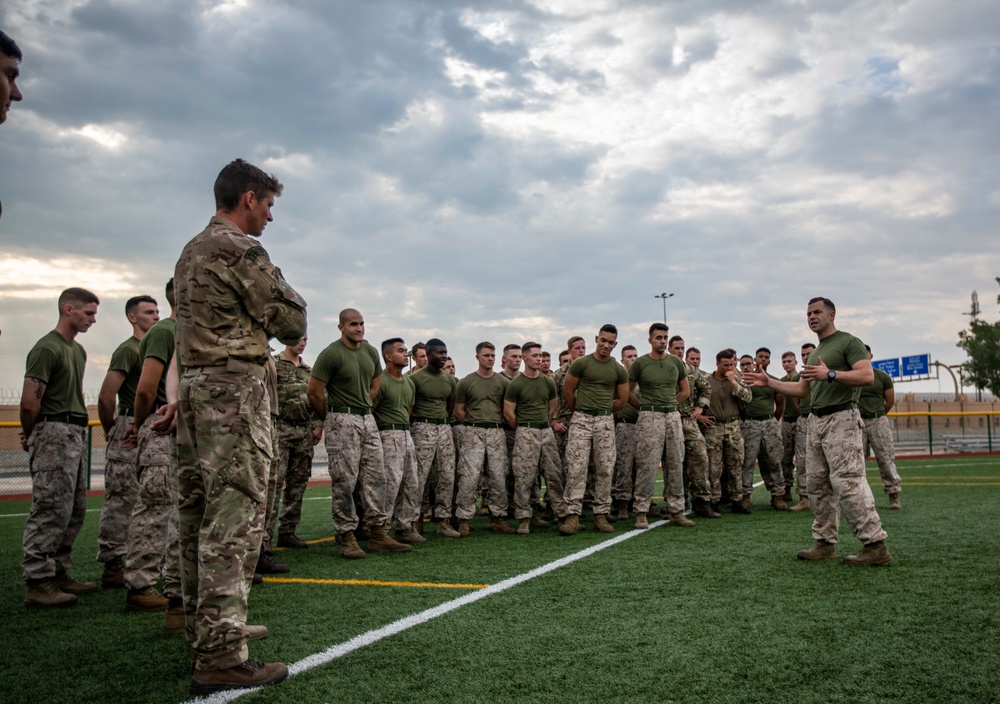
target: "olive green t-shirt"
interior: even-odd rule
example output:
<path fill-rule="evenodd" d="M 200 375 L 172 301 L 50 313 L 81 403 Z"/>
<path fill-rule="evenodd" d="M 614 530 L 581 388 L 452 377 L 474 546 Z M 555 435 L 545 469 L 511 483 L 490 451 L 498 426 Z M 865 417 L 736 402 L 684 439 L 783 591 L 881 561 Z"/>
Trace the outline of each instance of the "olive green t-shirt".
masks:
<path fill-rule="evenodd" d="M 501 373 L 495 373 L 488 377 L 482 377 L 476 372 L 472 372 L 458 382 L 456 390 L 456 403 L 465 403 L 466 423 L 503 423 L 502 410 L 505 392 L 508 385 L 512 383 L 510 379 Z"/>
<path fill-rule="evenodd" d="M 381 371 L 379 354 L 373 346 L 363 341 L 358 349 L 350 349 L 339 338 L 321 351 L 312 369 L 311 376 L 325 383 L 328 407 L 371 408 L 370 388 L 372 381 Z"/>
<path fill-rule="evenodd" d="M 119 345 L 112 356 L 108 371 L 120 372 L 125 378 L 118 391 L 118 414 L 128 411 L 131 416 L 134 412 L 134 401 L 139 379 L 141 375 L 142 362 L 139 352 L 140 341 L 132 336 Z"/>
<path fill-rule="evenodd" d="M 786 395 L 782 417 L 782 421 L 795 422 L 799 416 L 799 412 L 796 408 L 792 398 Z M 797 382 L 800 380 L 800 375 L 797 373 L 792 375 L 787 375 L 781 379 L 782 381 Z M 794 399 L 800 403 L 807 399 Z"/>
<path fill-rule="evenodd" d="M 641 388 L 641 403 L 662 406 L 676 406 L 679 387 L 681 382 L 687 378 L 686 368 L 684 362 L 674 355 L 668 353 L 664 359 L 655 359 L 648 353 L 634 360 L 628 371 L 628 379 L 637 383 Z"/>
<path fill-rule="evenodd" d="M 576 360 L 570 365 L 568 373 L 578 378 L 579 382 L 576 391 L 575 409 L 581 411 L 611 411 L 615 397 L 617 385 L 628 383 L 628 376 L 623 366 L 611 357 L 603 363 L 590 354 Z"/>
<path fill-rule="evenodd" d="M 372 412 L 378 426 L 409 424 L 409 409 L 414 405 L 415 390 L 413 382 L 409 376 L 404 376 L 398 380 L 393 377 L 385 370 L 381 375 L 381 381 L 379 389 L 373 401 Z"/>
<path fill-rule="evenodd" d="M 86 361 L 86 352 L 80 344 L 74 341 L 70 342 L 57 332 L 53 330 L 41 338 L 33 347 L 27 356 L 25 377 L 37 379 L 47 385 L 41 400 L 39 415 L 46 416 L 66 413 L 86 417 L 87 411 L 83 396 L 82 383 Z"/>
<path fill-rule="evenodd" d="M 426 371 L 426 367 L 414 373 L 409 377 L 415 385 L 415 399 L 412 416 L 439 419 L 447 418 L 447 399 L 455 394 L 457 382 L 453 376 L 443 371 L 436 374 Z"/>
<path fill-rule="evenodd" d="M 884 396 L 886 390 L 894 387 L 893 380 L 887 373 L 880 369 L 873 369 L 875 375 L 873 383 L 860 388 L 858 403 L 859 410 L 865 414 L 871 414 L 882 413 L 886 412 Z"/>
<path fill-rule="evenodd" d="M 868 359 L 868 354 L 861 340 L 848 333 L 839 330 L 821 341 L 816 349 L 811 352 L 807 363 L 815 366 L 820 358 L 829 369 L 836 371 L 850 371 L 856 362 Z M 813 412 L 826 408 L 847 403 L 857 403 L 860 388 L 850 387 L 837 382 L 811 381 L 810 407 Z"/>
<path fill-rule="evenodd" d="M 521 374 L 508 384 L 504 399 L 516 404 L 515 416 L 519 423 L 546 423 L 550 422 L 549 409 L 550 401 L 556 397 L 556 385 L 553 379 L 545 375 L 531 378 Z"/>
<path fill-rule="evenodd" d="M 769 387 L 751 387 L 752 399 L 745 407 L 745 415 L 750 416 L 763 417 L 764 415 L 773 417 L 776 409 L 775 401 L 777 392 L 773 389 Z M 769 378 L 776 379 L 778 378 L 768 374 Z"/>
<path fill-rule="evenodd" d="M 167 404 L 166 389 L 166 383 L 167 369 L 175 350 L 176 336 L 176 321 L 168 318 L 159 321 L 150 328 L 139 343 L 139 356 L 143 363 L 148 358 L 158 359 L 164 365 L 157 389 L 156 396 L 157 404 Z M 134 404 L 135 396 L 133 392 L 132 403 Z"/>

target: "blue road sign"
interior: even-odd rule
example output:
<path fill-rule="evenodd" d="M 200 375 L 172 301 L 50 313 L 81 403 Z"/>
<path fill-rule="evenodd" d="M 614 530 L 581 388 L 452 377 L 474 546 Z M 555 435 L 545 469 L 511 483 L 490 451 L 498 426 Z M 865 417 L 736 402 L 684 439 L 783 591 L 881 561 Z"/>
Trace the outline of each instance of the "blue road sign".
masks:
<path fill-rule="evenodd" d="M 900 378 L 900 358 L 893 358 L 895 359 L 873 360 L 872 364 L 874 368 L 880 369 L 891 377 L 896 379 Z"/>
<path fill-rule="evenodd" d="M 901 372 L 903 376 L 916 376 L 929 375 L 930 363 L 930 354 L 923 354 L 901 358 L 902 367 Z"/>

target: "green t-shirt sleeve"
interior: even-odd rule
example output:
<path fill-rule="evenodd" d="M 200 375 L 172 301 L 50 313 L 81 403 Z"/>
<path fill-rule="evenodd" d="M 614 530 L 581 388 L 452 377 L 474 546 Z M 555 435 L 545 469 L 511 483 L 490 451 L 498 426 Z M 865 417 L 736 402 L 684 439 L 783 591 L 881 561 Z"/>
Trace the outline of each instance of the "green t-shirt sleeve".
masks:
<path fill-rule="evenodd" d="M 620 365 L 616 365 L 617 380 L 615 384 L 620 385 L 629 382 L 629 377 L 624 367 Z"/>
<path fill-rule="evenodd" d="M 53 368 L 57 360 L 55 354 L 49 349 L 42 347 L 36 347 L 30 351 L 27 359 L 25 377 L 36 379 L 46 384 L 50 381 Z"/>
<path fill-rule="evenodd" d="M 330 353 L 329 347 L 320 352 L 312 368 L 311 376 L 326 384 L 328 383 L 331 375 L 332 354 Z"/>
<path fill-rule="evenodd" d="M 150 358 L 156 359 L 168 366 L 174 351 L 174 336 L 167 328 L 162 328 L 158 329 L 154 327 L 144 337 L 142 342 L 143 356 L 143 360 Z"/>
<path fill-rule="evenodd" d="M 110 362 L 108 371 L 113 371 L 128 375 L 140 360 L 139 359 L 138 351 L 126 345 L 121 345 L 113 354 Z"/>

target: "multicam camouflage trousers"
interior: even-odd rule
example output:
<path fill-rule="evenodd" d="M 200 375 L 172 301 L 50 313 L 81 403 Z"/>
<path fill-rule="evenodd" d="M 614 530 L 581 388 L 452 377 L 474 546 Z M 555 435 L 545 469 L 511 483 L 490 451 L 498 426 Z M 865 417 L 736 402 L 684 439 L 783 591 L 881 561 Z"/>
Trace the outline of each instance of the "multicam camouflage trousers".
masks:
<path fill-rule="evenodd" d="M 121 442 L 132 420 L 130 416 L 118 415 L 109 433 L 104 478 L 105 496 L 100 515 L 97 560 L 104 563 L 120 558 L 124 558 L 128 550 L 128 533 L 132 511 L 138 495 L 138 484 L 136 476 L 137 449 L 122 449 Z"/>
<path fill-rule="evenodd" d="M 636 466 L 636 445 L 637 441 L 636 426 L 634 422 L 619 421 L 615 425 L 615 435 L 616 453 L 615 468 L 612 481 L 612 496 L 615 501 L 626 504 L 632 500 L 634 486 Z"/>
<path fill-rule="evenodd" d="M 784 492 L 784 480 L 781 473 L 782 445 L 780 424 L 777 419 L 772 417 L 765 421 L 748 419 L 741 422 L 741 431 L 744 441 L 744 459 L 742 467 L 742 496 L 747 497 L 753 493 L 753 484 L 754 464 L 760 459 L 759 466 L 761 476 L 767 489 L 772 496 L 781 496 Z"/>
<path fill-rule="evenodd" d="M 458 519 L 471 520 L 475 515 L 476 508 L 475 503 L 479 488 L 480 478 L 486 465 L 487 483 L 487 502 L 491 515 L 497 517 L 506 517 L 508 505 L 507 496 L 507 479 L 509 468 L 505 434 L 503 428 L 483 428 L 467 426 L 464 431 L 458 460 L 457 479 L 457 491 L 454 514 Z"/>
<path fill-rule="evenodd" d="M 417 493 L 417 479 L 416 458 L 414 444 L 409 430 L 381 430 L 380 435 L 383 452 L 383 460 L 388 480 L 387 491 L 393 504 L 392 525 L 397 530 L 407 530 L 420 519 L 420 502 Z"/>
<path fill-rule="evenodd" d="M 706 445 L 705 436 L 702 432 L 697 421 L 690 416 L 682 416 L 682 427 L 684 439 L 684 459 L 685 477 L 687 481 L 687 491 L 697 499 L 708 501 L 712 500 L 712 485 L 710 480 L 708 455 Z"/>
<path fill-rule="evenodd" d="M 337 534 L 342 535 L 355 531 L 359 522 L 354 501 L 354 491 L 356 486 L 360 488 L 360 497 L 364 515 L 364 522 L 367 527 L 388 526 L 395 498 L 395 492 L 389 497 L 387 479 L 380 436 L 374 416 L 327 412 L 325 424 L 325 442 L 329 459 L 332 497 L 332 514 Z"/>
<path fill-rule="evenodd" d="M 866 477 L 865 459 L 863 453 L 863 424 L 857 409 L 850 409 L 823 416 L 812 416 L 808 437 L 808 493 L 814 513 L 812 532 L 814 539 L 834 543 L 838 542 L 839 516 L 842 511 L 856 537 L 865 544 L 886 539 L 886 535 L 875 507 L 872 493 Z"/>
<path fill-rule="evenodd" d="M 883 483 L 885 494 L 895 494 L 901 491 L 900 484 L 901 480 L 894 462 L 895 450 L 890 421 L 885 415 L 880 417 L 863 419 L 866 446 L 870 446 L 874 454 Z"/>
<path fill-rule="evenodd" d="M 587 482 L 588 467 L 592 456 L 594 465 L 593 510 L 596 516 L 610 514 L 611 500 L 611 483 L 616 457 L 614 420 L 612 415 L 595 416 L 578 411 L 573 414 L 568 435 L 564 465 L 564 505 L 565 515 L 581 515 Z"/>
<path fill-rule="evenodd" d="M 680 413 L 676 411 L 665 413 L 653 411 L 640 411 L 637 425 L 636 474 L 634 512 L 647 513 L 650 507 L 652 493 L 655 486 L 657 470 L 662 463 L 665 489 L 664 493 L 667 498 L 667 508 L 670 513 L 683 512 L 685 505 L 683 478 L 684 440 Z"/>
<path fill-rule="evenodd" d="M 513 502 L 515 509 L 515 518 L 520 519 L 530 518 L 532 514 L 531 497 L 540 468 L 546 484 L 546 498 L 556 515 L 565 515 L 563 504 L 563 473 L 555 434 L 551 428 L 540 428 L 518 427 L 516 431 L 512 462 L 512 470 L 514 477 L 514 491 Z"/>
<path fill-rule="evenodd" d="M 796 423 L 795 454 L 796 475 L 795 479 L 796 483 L 796 489 L 800 498 L 804 497 L 808 497 L 807 478 L 807 460 L 808 434 L 812 418 L 812 415 L 801 415 Z"/>
<path fill-rule="evenodd" d="M 435 503 L 434 516 L 439 519 L 450 519 L 452 514 L 452 504 L 455 480 L 455 445 L 451 426 L 445 424 L 413 423 L 410 430 L 415 448 L 418 475 L 417 496 L 423 497 L 428 482 L 433 470 L 433 483 Z M 462 440 L 464 444 L 464 430 Z"/>
<path fill-rule="evenodd" d="M 783 451 L 781 463 L 782 476 L 785 488 L 790 490 L 795 482 L 795 463 L 797 428 L 797 421 L 793 421 L 781 420 L 781 434 Z"/>
<path fill-rule="evenodd" d="M 722 498 L 739 500 L 742 496 L 742 470 L 744 459 L 744 449 L 743 440 L 738 419 L 724 423 L 717 422 L 706 429 L 705 439 L 709 465 L 709 478 L 711 485 L 711 501 L 718 502 Z"/>
<path fill-rule="evenodd" d="M 61 422 L 43 421 L 35 426 L 29 438 L 29 466 L 32 484 L 32 499 L 30 512 L 25 524 L 23 535 L 24 560 L 22 564 L 23 576 L 26 581 L 52 578 L 59 572 L 67 571 L 71 568 L 73 544 L 82 527 L 86 511 L 86 473 L 87 469 L 86 428 Z"/>
<path fill-rule="evenodd" d="M 178 475 L 176 434 L 160 435 L 153 432 L 151 426 L 158 416 L 150 414 L 139 430 L 137 452 L 138 497 L 133 508 L 128 537 L 128 554 L 125 565 L 125 583 L 131 589 L 142 589 L 152 586 L 162 574 L 164 582 L 163 593 L 169 597 L 181 597 L 178 522 Z"/>
<path fill-rule="evenodd" d="M 269 399 L 263 379 L 252 372 L 232 372 L 215 367 L 194 367 L 186 369 L 180 380 L 177 436 L 178 456 L 181 571 L 188 643 L 194 651 L 196 669 L 222 669 L 240 664 L 247 659 L 246 634 L 247 596 L 261 546 L 268 477 L 272 450 Z"/>
<path fill-rule="evenodd" d="M 294 534 L 301 519 L 303 497 L 311 477 L 314 454 L 314 446 L 311 425 L 302 426 L 288 424 L 278 421 L 278 437 L 276 462 L 280 465 L 279 474 L 283 474 L 285 483 L 284 494 L 279 514 L 278 536 Z M 265 528 L 273 537 L 273 526 Z"/>

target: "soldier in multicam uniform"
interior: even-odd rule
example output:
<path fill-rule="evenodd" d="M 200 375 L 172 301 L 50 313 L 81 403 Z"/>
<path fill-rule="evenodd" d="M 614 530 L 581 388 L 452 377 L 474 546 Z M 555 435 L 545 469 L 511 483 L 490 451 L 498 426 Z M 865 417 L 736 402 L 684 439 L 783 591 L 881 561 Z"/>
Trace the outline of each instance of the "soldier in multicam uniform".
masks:
<path fill-rule="evenodd" d="M 125 558 L 128 546 L 127 537 L 132 510 L 138 495 L 138 485 L 136 477 L 136 448 L 122 448 L 122 441 L 134 417 L 135 393 L 143 363 L 139 355 L 139 342 L 145 334 L 160 318 L 156 300 L 146 294 L 128 299 L 125 308 L 126 316 L 133 329 L 132 335 L 120 344 L 114 352 L 98 397 L 98 412 L 107 442 L 105 473 L 105 497 L 100 516 L 98 561 L 104 564 L 101 582 L 103 588 L 125 588 Z"/>
<path fill-rule="evenodd" d="M 548 527 L 549 523 L 534 514 L 530 503 L 540 466 L 546 483 L 546 496 L 555 512 L 562 514 L 562 476 L 561 463 L 551 422 L 557 406 L 555 381 L 541 372 L 542 360 L 540 343 L 526 341 L 521 349 L 525 370 L 507 386 L 503 404 L 504 417 L 509 427 L 515 428 L 515 441 L 512 457 L 512 472 L 514 476 L 514 498 L 515 517 L 519 522 L 516 532 L 522 535 L 530 534 L 530 527 Z"/>
<path fill-rule="evenodd" d="M 799 416 L 796 424 L 795 447 L 795 475 L 796 490 L 799 496 L 799 501 L 789 507 L 790 511 L 799 512 L 811 509 L 807 486 L 807 444 L 808 432 L 811 421 L 811 404 L 809 396 L 797 398 L 799 409 Z M 802 365 L 807 363 L 809 356 L 816 346 L 812 343 L 806 343 L 801 347 L 800 354 Z"/>
<path fill-rule="evenodd" d="M 668 351 L 678 357 L 684 359 L 689 384 L 691 391 L 690 395 L 677 405 L 680 413 L 684 440 L 684 459 L 685 495 L 693 496 L 692 507 L 694 515 L 705 518 L 721 518 L 720 514 L 712 508 L 712 497 L 708 458 L 705 439 L 701 426 L 704 421 L 703 415 L 708 408 L 711 400 L 711 387 L 707 374 L 699 369 L 701 354 L 697 348 L 691 347 L 685 355 L 685 341 L 679 336 L 672 336 L 668 344 Z"/>
<path fill-rule="evenodd" d="M 594 529 L 599 532 L 613 532 L 613 528 L 607 520 L 611 505 L 611 483 L 615 461 L 615 438 L 613 412 L 627 403 L 629 394 L 628 377 L 623 367 L 610 356 L 617 343 L 617 328 L 610 324 L 604 324 L 596 337 L 596 350 L 593 354 L 579 358 L 570 364 L 563 387 L 563 398 L 568 410 L 572 413 L 564 465 L 564 514 L 558 531 L 566 536 L 581 531 L 579 519 L 582 512 L 589 463 L 592 455 L 595 469 L 593 504 L 595 519 Z"/>
<path fill-rule="evenodd" d="M 396 495 L 395 489 L 390 497 L 379 430 L 371 409 L 371 402 L 379 390 L 381 382 L 380 352 L 364 340 L 365 324 L 360 312 L 351 308 L 340 311 L 338 327 L 342 335 L 318 355 L 307 388 L 307 396 L 318 417 L 325 419 L 325 441 L 329 459 L 332 496 L 332 512 L 342 557 L 353 559 L 365 558 L 365 554 L 356 541 L 355 530 L 359 524 L 354 498 L 355 486 L 359 487 L 365 525 L 369 532 L 368 550 L 374 552 L 410 552 L 411 546 L 396 541 L 387 534 Z"/>
<path fill-rule="evenodd" d="M 857 338 L 835 327 L 836 308 L 830 299 L 818 297 L 809 300 L 807 318 L 810 329 L 817 334 L 819 345 L 810 355 L 798 382 L 781 382 L 757 371 L 747 375 L 748 382 L 760 387 L 767 386 L 781 393 L 801 397 L 810 394 L 812 419 L 808 435 L 808 491 L 815 515 L 812 528 L 815 545 L 797 554 L 799 559 L 812 560 L 835 558 L 841 511 L 863 546 L 857 554 L 845 557 L 844 562 L 850 565 L 871 566 L 890 563 L 892 558 L 884 542 L 886 537 L 867 481 L 863 445 L 862 421 L 857 406 L 858 390 L 873 381 L 872 365 L 862 342 Z"/>
<path fill-rule="evenodd" d="M 792 500 L 792 487 L 794 483 L 795 468 L 794 463 L 796 444 L 795 445 L 797 423 L 800 412 L 800 399 L 793 397 L 788 397 L 785 401 L 781 419 L 781 435 L 783 452 L 781 466 L 784 489 L 783 499 L 788 505 Z M 786 375 L 781 378 L 782 381 L 798 381 L 796 358 L 793 351 L 785 351 L 781 357 L 781 363 Z"/>
<path fill-rule="evenodd" d="M 256 239 L 272 218 L 270 209 L 283 187 L 276 179 L 239 158 L 222 169 L 215 183 L 217 212 L 204 231 L 184 246 L 175 271 L 177 307 L 177 355 L 183 370 L 179 384 L 178 421 L 179 501 L 182 580 L 187 637 L 195 658 L 191 690 L 196 694 L 277 683 L 288 675 L 283 663 L 262 663 L 248 659 L 247 601 L 250 579 L 259 553 L 272 451 L 270 409 L 272 402 L 265 381 L 270 336 L 287 345 L 297 343 L 306 332 L 305 302 L 286 282 Z"/>
<path fill-rule="evenodd" d="M 754 465 L 760 458 L 759 469 L 766 488 L 771 495 L 771 505 L 775 510 L 786 511 L 788 506 L 784 501 L 784 482 L 781 473 L 781 427 L 778 420 L 783 412 L 784 397 L 770 389 L 753 388 L 751 401 L 746 404 L 744 416 L 741 422 L 741 430 L 744 440 L 744 460 L 742 474 L 742 493 L 744 506 L 749 509 L 751 495 L 753 491 L 753 475 Z M 741 357 L 740 366 L 742 372 L 757 370 L 766 371 L 770 361 L 770 350 L 761 346 L 756 352 L 754 358 Z"/>
<path fill-rule="evenodd" d="M 736 352 L 731 349 L 725 349 L 716 354 L 716 369 L 708 378 L 711 389 L 711 396 L 706 421 L 705 439 L 709 465 L 709 478 L 711 483 L 712 509 L 718 513 L 720 501 L 731 502 L 732 513 L 743 514 L 749 513 L 749 508 L 742 502 L 742 470 L 744 458 L 743 436 L 740 432 L 738 399 L 746 404 L 751 398 L 751 393 L 739 377 L 736 367 Z"/>
<path fill-rule="evenodd" d="M 894 462 L 895 451 L 891 425 L 886 414 L 892 409 L 895 399 L 894 385 L 891 377 L 881 369 L 873 368 L 875 378 L 872 383 L 861 388 L 858 403 L 864 426 L 864 433 L 866 449 L 865 456 L 869 455 L 867 449 L 870 446 L 874 454 L 889 502 L 889 508 L 895 510 L 902 508 L 899 496 L 901 480 Z M 865 345 L 869 358 L 873 356 L 869 346 Z"/>
<path fill-rule="evenodd" d="M 280 515 L 277 521 L 277 546 L 285 548 L 307 548 L 308 544 L 295 534 L 301 518 L 302 502 L 311 474 L 315 445 L 322 439 L 323 425 L 310 406 L 306 391 L 312 368 L 301 357 L 307 343 L 306 336 L 298 344 L 286 346 L 284 350 L 274 355 L 277 378 L 278 408 L 277 436 L 277 485 L 279 492 L 282 480 L 285 486 L 283 501 L 275 497 L 274 516 Z M 275 529 L 273 517 L 271 525 L 265 524 L 267 535 L 273 538 Z"/>
<path fill-rule="evenodd" d="M 33 607 L 56 607 L 76 604 L 77 595 L 98 590 L 96 583 L 78 581 L 69 576 L 73 545 L 83 525 L 87 502 L 87 462 L 86 431 L 88 417 L 82 389 L 86 352 L 75 338 L 95 324 L 99 298 L 81 287 L 62 291 L 58 301 L 59 317 L 56 327 L 37 342 L 28 354 L 20 407 L 21 440 L 23 449 L 29 452 L 29 467 L 32 484 L 31 508 L 23 532 L 24 559 L 22 566 L 26 588 L 25 605 Z"/>
<path fill-rule="evenodd" d="M 629 520 L 629 505 L 633 497 L 636 463 L 636 424 L 639 415 L 637 395 L 640 391 L 637 387 L 632 389 L 628 402 L 614 414 L 616 455 L 615 468 L 612 481 L 612 515 L 608 520 Z M 627 344 L 620 352 L 621 363 L 627 372 L 638 355 L 635 346 Z"/>

